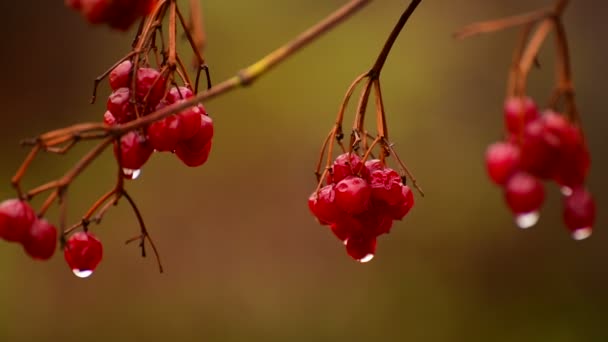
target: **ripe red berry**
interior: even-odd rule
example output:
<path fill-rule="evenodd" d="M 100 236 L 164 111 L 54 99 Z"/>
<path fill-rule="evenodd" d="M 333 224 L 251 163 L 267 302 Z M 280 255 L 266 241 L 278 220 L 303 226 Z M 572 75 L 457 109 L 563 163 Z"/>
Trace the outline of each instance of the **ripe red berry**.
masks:
<path fill-rule="evenodd" d="M 364 179 L 353 176 L 348 176 L 337 183 L 335 187 L 336 197 L 336 205 L 342 210 L 350 214 L 359 214 L 365 211 L 369 208 L 371 196 L 371 188 Z"/>
<path fill-rule="evenodd" d="M 133 107 L 130 101 L 131 94 L 129 88 L 124 87 L 116 90 L 109 96 L 107 103 L 107 108 L 112 114 L 115 118 L 118 123 L 124 123 L 130 121 L 135 118 L 134 113 Z"/>
<path fill-rule="evenodd" d="M 193 94 L 192 90 L 186 87 L 181 86 L 179 87 L 172 87 L 167 94 L 165 99 L 167 103 L 172 104 L 179 101 L 180 100 L 187 99 L 193 97 L 194 94 Z"/>
<path fill-rule="evenodd" d="M 204 115 L 203 114 L 198 106 L 194 106 L 187 109 L 177 114 L 180 118 L 181 124 L 180 140 L 187 140 L 193 138 L 200 131 L 202 126 L 205 126 L 207 130 L 210 122 L 212 130 L 212 120 L 209 118 L 206 123 L 202 123 Z"/>
<path fill-rule="evenodd" d="M 498 185 L 503 185 L 508 179 L 519 167 L 520 151 L 517 146 L 509 142 L 498 142 L 489 146 L 486 152 L 485 158 L 486 160 L 486 169 L 491 180 Z"/>
<path fill-rule="evenodd" d="M 131 131 L 122 136 L 120 142 L 120 149 L 115 144 L 115 155 L 118 160 L 118 153 L 120 150 L 120 162 L 123 169 L 138 170 L 147 162 L 153 152 L 153 149 L 145 138 L 139 133 L 135 131 Z"/>
<path fill-rule="evenodd" d="M 355 215 L 354 217 L 358 222 L 359 226 L 358 233 L 360 233 L 369 236 L 376 236 L 389 233 L 393 224 L 393 219 L 387 207 L 384 203 L 380 204 L 376 202 L 372 201 L 372 203 L 368 210 L 360 214 Z"/>
<path fill-rule="evenodd" d="M 538 218 L 538 212 L 544 201 L 544 189 L 542 184 L 536 177 L 524 172 L 517 172 L 509 179 L 505 185 L 504 192 L 506 201 L 511 210 L 516 216 L 516 221 L 521 228 L 527 228 L 535 224 Z"/>
<path fill-rule="evenodd" d="M 81 12 L 87 20 L 89 22 L 93 24 L 98 24 L 103 22 L 107 20 L 109 2 L 106 0 L 81 0 L 80 5 L 80 10 Z"/>
<path fill-rule="evenodd" d="M 86 232 L 77 232 L 68 239 L 64 251 L 64 256 L 67 263 L 76 276 L 83 278 L 90 276 L 97 267 L 101 260 L 103 255 L 103 248 L 101 243 L 93 234 Z"/>
<path fill-rule="evenodd" d="M 36 218 L 35 212 L 27 202 L 16 199 L 9 199 L 0 203 L 0 238 L 10 242 L 22 242 L 27 235 L 29 230 Z"/>
<path fill-rule="evenodd" d="M 383 170 L 385 169 L 385 165 L 383 164 L 381 160 L 377 159 L 370 159 L 372 160 L 367 160 L 364 164 L 370 174 L 374 171 L 379 170 Z"/>
<path fill-rule="evenodd" d="M 57 243 L 57 229 L 47 221 L 43 219 L 37 219 L 29 228 L 25 237 L 24 236 L 23 245 L 25 250 L 32 258 L 40 260 L 47 260 L 51 258 L 55 251 Z"/>
<path fill-rule="evenodd" d="M 553 132 L 547 129 L 546 122 L 546 115 L 530 123 L 526 127 L 523 134 L 523 139 L 521 147 L 520 160 L 522 169 L 538 177 L 546 179 L 552 178 L 555 174 L 558 166 L 561 149 L 561 142 L 560 137 Z"/>
<path fill-rule="evenodd" d="M 392 219 L 397 220 L 402 220 L 409 212 L 413 207 L 415 203 L 414 196 L 412 190 L 406 185 L 401 185 L 401 200 L 394 205 L 392 205 L 387 208 L 388 212 L 392 218 Z"/>
<path fill-rule="evenodd" d="M 152 148 L 158 151 L 174 151 L 181 137 L 180 135 L 181 131 L 181 124 L 179 116 L 175 115 L 172 115 L 161 120 L 154 122 L 148 127 L 147 134 L 148 140 Z"/>
<path fill-rule="evenodd" d="M 354 153 L 345 153 L 338 156 L 334 161 L 332 168 L 332 174 L 330 182 L 337 183 L 349 176 L 355 175 L 356 176 L 360 176 L 364 178 L 368 177 L 368 172 L 367 168 L 363 165 L 359 156 Z"/>
<path fill-rule="evenodd" d="M 369 176 L 369 184 L 372 190 L 372 197 L 374 200 L 381 201 L 390 205 L 394 205 L 398 203 L 402 200 L 402 184 L 400 175 L 392 169 L 388 168 L 383 168 L 385 169 L 372 171 Z"/>
<path fill-rule="evenodd" d="M 176 148 L 175 153 L 180 160 L 186 165 L 190 167 L 197 167 L 203 165 L 208 159 L 212 145 L 212 141 L 210 141 L 200 149 L 195 151 L 190 148 L 191 147 L 184 142 L 179 142 Z"/>
<path fill-rule="evenodd" d="M 166 84 L 166 79 L 162 77 L 158 70 L 151 68 L 141 68 L 137 70 L 136 77 L 136 97 L 138 101 L 143 101 L 147 98 L 147 104 L 149 108 L 154 108 L 160 101 L 164 95 Z"/>
<path fill-rule="evenodd" d="M 504 106 L 504 116 L 505 126 L 510 133 L 518 135 L 522 132 L 526 124 L 538 118 L 539 114 L 538 109 L 533 100 L 529 97 L 519 98 L 521 97 L 513 97 L 506 100 Z"/>
<path fill-rule="evenodd" d="M 349 237 L 346 241 L 346 249 L 348 254 L 354 259 L 362 263 L 365 263 L 371 261 L 375 255 L 377 242 L 376 237 L 364 236 L 353 236 Z"/>
<path fill-rule="evenodd" d="M 308 201 L 309 209 L 322 225 L 325 225 L 337 222 L 344 213 L 335 205 L 335 192 L 332 185 L 328 185 L 321 188 L 318 193 L 316 191 L 311 194 Z"/>
<path fill-rule="evenodd" d="M 108 77 L 111 89 L 116 90 L 124 87 L 128 88 L 131 86 L 130 81 L 131 77 L 132 63 L 130 60 L 125 60 L 114 68 L 111 72 Z"/>
<path fill-rule="evenodd" d="M 572 190 L 572 195 L 564 197 L 564 207 L 563 218 L 567 227 L 572 233 L 573 238 L 577 240 L 581 240 L 590 236 L 595 222 L 596 210 L 595 202 L 591 194 L 584 187 L 578 187 L 573 189 Z"/>

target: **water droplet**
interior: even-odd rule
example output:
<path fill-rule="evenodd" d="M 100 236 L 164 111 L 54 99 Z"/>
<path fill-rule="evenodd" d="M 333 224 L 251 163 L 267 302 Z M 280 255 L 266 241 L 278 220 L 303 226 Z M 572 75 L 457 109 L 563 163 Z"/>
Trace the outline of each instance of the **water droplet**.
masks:
<path fill-rule="evenodd" d="M 135 170 L 126 168 L 123 168 L 123 173 L 126 178 L 133 180 L 138 178 L 141 174 L 141 170 L 139 169 Z"/>
<path fill-rule="evenodd" d="M 518 214 L 515 217 L 515 222 L 518 227 L 522 229 L 527 229 L 535 225 L 538 221 L 540 216 L 538 211 L 533 211 L 533 212 Z"/>
<path fill-rule="evenodd" d="M 93 274 L 93 271 L 91 270 L 84 270 L 74 269 L 72 270 L 75 275 L 80 278 L 87 278 Z"/>
<path fill-rule="evenodd" d="M 584 227 L 574 230 L 572 233 L 572 238 L 575 240 L 579 241 L 584 240 L 588 238 L 592 235 L 592 227 Z"/>
<path fill-rule="evenodd" d="M 573 192 L 572 188 L 571 188 L 567 186 L 562 186 L 560 189 L 561 192 L 563 196 L 571 196 Z"/>
<path fill-rule="evenodd" d="M 368 254 L 362 258 L 358 260 L 361 263 L 366 263 L 370 261 L 374 258 L 374 254 L 370 253 Z"/>
<path fill-rule="evenodd" d="M 348 239 L 344 239 L 346 240 L 343 240 L 343 244 L 346 246 L 348 242 Z"/>

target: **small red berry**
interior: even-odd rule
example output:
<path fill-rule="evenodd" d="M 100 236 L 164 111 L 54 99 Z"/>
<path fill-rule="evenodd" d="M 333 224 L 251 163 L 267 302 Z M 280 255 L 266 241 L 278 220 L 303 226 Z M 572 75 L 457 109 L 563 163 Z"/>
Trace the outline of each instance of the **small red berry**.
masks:
<path fill-rule="evenodd" d="M 22 242 L 27 235 L 28 231 L 34 222 L 36 218 L 35 212 L 27 202 L 16 199 L 9 199 L 0 203 L 0 238 L 10 242 Z"/>
<path fill-rule="evenodd" d="M 564 207 L 563 218 L 567 227 L 572 233 L 573 238 L 577 240 L 581 240 L 590 236 L 595 222 L 596 210 L 595 202 L 591 194 L 584 187 L 578 187 L 573 189 L 572 190 L 572 195 L 564 197 Z"/>
<path fill-rule="evenodd" d="M 371 196 L 371 188 L 364 179 L 353 176 L 348 176 L 336 184 L 335 188 L 336 196 L 336 203 L 339 208 L 350 214 L 359 214 L 365 211 L 369 208 Z"/>
<path fill-rule="evenodd" d="M 520 151 L 517 146 L 509 142 L 498 142 L 491 145 L 487 148 L 485 156 L 486 162 L 486 169 L 491 180 L 498 185 L 503 185 L 508 179 L 519 167 Z"/>
<path fill-rule="evenodd" d="M 103 248 L 101 243 L 93 234 L 86 232 L 77 232 L 68 239 L 64 251 L 64 256 L 67 264 L 77 277 L 85 278 L 91 275 L 101 261 L 103 254 Z"/>
<path fill-rule="evenodd" d="M 402 220 L 409 212 L 413 207 L 415 203 L 414 196 L 412 190 L 406 185 L 401 185 L 401 200 L 396 204 L 388 207 L 388 211 L 394 220 Z"/>
<path fill-rule="evenodd" d="M 378 159 L 370 159 L 372 160 L 367 160 L 365 163 L 365 167 L 367 168 L 369 173 L 371 173 L 374 171 L 379 170 L 383 170 L 386 168 L 382 161 Z"/>
<path fill-rule="evenodd" d="M 191 150 L 189 146 L 183 142 L 178 143 L 176 148 L 175 153 L 180 160 L 186 165 L 190 167 L 197 167 L 203 165 L 208 159 L 212 145 L 212 141 L 210 141 L 199 150 L 195 151 Z"/>
<path fill-rule="evenodd" d="M 346 249 L 348 254 L 354 259 L 362 263 L 365 263 L 371 261 L 375 255 L 377 242 L 376 237 L 371 237 L 362 235 L 364 236 L 353 236 L 349 237 L 346 241 Z"/>
<path fill-rule="evenodd" d="M 138 170 L 147 162 L 153 152 L 153 149 L 148 142 L 139 132 L 131 131 L 122 136 L 120 142 L 120 149 L 116 145 L 115 146 L 115 154 L 118 160 L 118 151 L 120 151 L 120 162 L 123 169 Z"/>
<path fill-rule="evenodd" d="M 43 219 L 38 219 L 32 224 L 28 230 L 23 242 L 24 249 L 32 258 L 40 260 L 49 260 L 53 255 L 57 245 L 57 229 L 47 221 Z"/>
<path fill-rule="evenodd" d="M 175 115 L 172 115 L 161 120 L 155 122 L 150 125 L 147 131 L 148 140 L 152 148 L 158 151 L 174 151 L 180 139 L 181 127 L 181 122 L 179 117 Z"/>
<path fill-rule="evenodd" d="M 521 158 L 520 160 L 522 169 L 538 177 L 546 179 L 553 177 L 557 169 L 559 161 L 561 149 L 561 141 L 559 136 L 547 129 L 545 116 L 529 123 L 524 130 L 520 153 Z"/>
<path fill-rule="evenodd" d="M 107 20 L 109 3 L 108 0 L 82 0 L 80 4 L 80 10 L 90 24 L 96 24 L 101 23 Z"/>
<path fill-rule="evenodd" d="M 332 172 L 331 182 L 335 183 L 339 182 L 345 178 L 352 175 L 359 176 L 365 178 L 368 176 L 368 172 L 367 168 L 363 165 L 359 156 L 354 153 L 345 153 L 338 156 L 333 163 Z"/>
<path fill-rule="evenodd" d="M 164 95 L 166 84 L 166 79 L 160 74 L 158 70 L 151 68 L 141 68 L 137 70 L 136 77 L 137 77 L 136 84 L 136 97 L 138 101 L 142 101 L 147 98 L 147 103 L 148 107 L 153 108 L 158 104 Z"/>
<path fill-rule="evenodd" d="M 203 114 L 198 106 L 194 106 L 187 109 L 177 114 L 179 116 L 182 123 L 181 127 L 180 140 L 187 140 L 193 138 L 198 133 L 201 128 L 203 124 Z M 204 125 L 206 126 L 213 121 L 209 119 Z"/>
<path fill-rule="evenodd" d="M 522 132 L 526 124 L 538 118 L 539 114 L 538 109 L 533 100 L 529 97 L 519 98 L 521 97 L 513 97 L 506 100 L 504 106 L 504 119 L 507 130 L 511 133 L 517 135 Z"/>
<path fill-rule="evenodd" d="M 515 215 L 519 215 L 535 213 L 539 210 L 543 203 L 545 194 L 543 184 L 534 176 L 524 172 L 519 172 L 512 175 L 505 185 L 504 192 L 506 201 L 511 210 Z M 522 228 L 527 228 L 537 222 L 534 219 L 534 222 L 530 222 L 530 224 L 518 223 Z"/>
<path fill-rule="evenodd" d="M 311 194 L 308 201 L 310 211 L 311 211 L 321 224 L 325 225 L 337 222 L 344 213 L 335 205 L 335 192 L 332 185 L 328 185 L 320 189 L 318 193 L 316 191 Z"/>
<path fill-rule="evenodd" d="M 116 90 L 124 87 L 129 88 L 131 84 L 130 83 L 132 66 L 132 62 L 129 60 L 125 60 L 114 68 L 108 76 L 109 82 L 111 89 Z"/>
<path fill-rule="evenodd" d="M 116 90 L 109 96 L 107 103 L 107 108 L 112 114 L 115 118 L 118 123 L 124 123 L 130 121 L 135 118 L 132 104 L 131 103 L 130 92 L 129 88 L 124 87 Z"/>
<path fill-rule="evenodd" d="M 372 171 L 369 176 L 369 184 L 372 190 L 372 198 L 375 200 L 384 202 L 390 205 L 398 204 L 402 198 L 402 184 L 400 175 L 392 169 L 388 168 L 383 168 L 385 169 Z"/>
<path fill-rule="evenodd" d="M 192 90 L 186 87 L 181 86 L 179 87 L 172 87 L 167 94 L 165 99 L 167 103 L 172 104 L 177 102 L 180 100 L 187 99 L 193 97 L 194 95 Z"/>

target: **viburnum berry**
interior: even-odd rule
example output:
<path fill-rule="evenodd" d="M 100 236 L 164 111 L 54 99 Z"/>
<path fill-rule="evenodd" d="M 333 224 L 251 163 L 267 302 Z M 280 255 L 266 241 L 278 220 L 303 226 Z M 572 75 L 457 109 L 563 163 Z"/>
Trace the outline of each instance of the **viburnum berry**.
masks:
<path fill-rule="evenodd" d="M 181 138 L 181 124 L 180 117 L 176 115 L 172 115 L 155 122 L 148 127 L 147 134 L 148 140 L 152 148 L 158 151 L 174 151 Z"/>
<path fill-rule="evenodd" d="M 381 160 L 377 159 L 370 159 L 372 160 L 367 160 L 364 164 L 368 171 L 370 173 L 376 170 L 383 170 L 385 169 L 385 165 L 383 164 Z"/>
<path fill-rule="evenodd" d="M 212 120 L 201 110 L 202 106 L 193 106 L 177 114 L 179 116 L 182 123 L 181 127 L 180 138 L 182 140 L 186 140 L 191 139 L 198 134 L 203 126 L 207 132 L 206 135 L 209 135 L 208 129 L 213 130 Z M 214 134 L 211 132 L 211 136 Z"/>
<path fill-rule="evenodd" d="M 348 176 L 337 183 L 335 187 L 336 196 L 336 205 L 342 210 L 350 214 L 359 214 L 367 210 L 370 206 L 371 192 L 371 188 L 365 180 L 361 178 L 353 176 Z"/>
<path fill-rule="evenodd" d="M 539 117 L 539 111 L 534 101 L 529 97 L 511 97 L 506 100 L 504 104 L 504 121 L 507 129 L 511 134 L 519 135 L 527 124 Z"/>
<path fill-rule="evenodd" d="M 409 212 L 413 208 L 414 204 L 414 198 L 412 190 L 406 185 L 401 185 L 401 199 L 396 203 L 388 207 L 388 212 L 394 220 L 402 220 Z"/>
<path fill-rule="evenodd" d="M 0 238 L 10 242 L 23 242 L 36 218 L 35 212 L 27 202 L 17 199 L 9 199 L 0 203 Z"/>
<path fill-rule="evenodd" d="M 133 63 L 129 60 L 126 60 L 116 66 L 110 73 L 108 77 L 109 83 L 112 90 L 116 90 L 123 87 L 130 88 L 131 72 L 133 67 Z"/>
<path fill-rule="evenodd" d="M 354 153 L 345 153 L 338 156 L 335 160 L 332 166 L 332 170 L 330 182 L 337 183 L 349 176 L 355 175 L 360 176 L 364 178 L 368 176 L 368 170 L 361 161 L 360 157 Z"/>
<path fill-rule="evenodd" d="M 28 230 L 22 242 L 25 250 L 32 258 L 40 260 L 49 260 L 53 255 L 57 245 L 57 228 L 44 219 L 36 219 Z"/>
<path fill-rule="evenodd" d="M 538 216 L 538 211 L 543 204 L 545 195 L 543 185 L 537 177 L 524 172 L 518 172 L 509 178 L 504 189 L 505 199 L 509 207 L 514 214 L 518 225 L 522 228 L 528 228 L 536 223 Z"/>
<path fill-rule="evenodd" d="M 212 119 L 205 115 L 198 114 L 201 120 L 197 131 L 194 136 L 189 139 L 182 140 L 177 144 L 175 152 L 179 159 L 188 166 L 193 167 L 199 166 L 203 164 L 207 161 L 210 151 L 214 132 Z M 183 127 L 182 128 L 182 139 L 183 137 Z M 181 126 L 185 125 L 183 121 Z M 184 118 L 181 116 L 180 120 Z"/>
<path fill-rule="evenodd" d="M 179 87 L 171 87 L 171 88 L 164 99 L 168 102 L 166 103 L 172 104 L 177 102 L 181 100 L 187 99 L 193 97 L 194 95 L 193 91 L 189 88 L 181 86 Z"/>
<path fill-rule="evenodd" d="M 110 27 L 121 30 L 127 30 L 138 18 L 151 12 L 158 0 L 66 0 L 65 2 L 68 7 L 80 11 L 87 20 L 92 24 L 107 23 Z"/>
<path fill-rule="evenodd" d="M 147 99 L 147 103 L 148 107 L 153 108 L 160 102 L 164 95 L 167 80 L 159 72 L 159 71 L 153 68 L 139 68 L 136 73 L 136 89 L 135 93 L 137 101 L 143 101 Z"/>
<path fill-rule="evenodd" d="M 193 151 L 186 143 L 182 142 L 178 143 L 176 148 L 175 153 L 180 160 L 187 166 L 192 167 L 197 167 L 203 165 L 208 159 L 212 145 L 212 141 L 210 141 L 199 150 Z"/>
<path fill-rule="evenodd" d="M 114 117 L 117 123 L 125 123 L 135 118 L 133 107 L 130 101 L 131 99 L 131 93 L 128 87 L 122 87 L 112 92 L 108 99 L 107 104 L 107 109 Z"/>
<path fill-rule="evenodd" d="M 520 151 L 518 147 L 512 143 L 508 142 L 498 142 L 491 145 L 487 148 L 485 157 L 486 163 L 486 169 L 491 180 L 498 185 L 503 185 L 514 172 L 519 168 L 520 158 Z"/>
<path fill-rule="evenodd" d="M 372 260 L 374 256 L 376 251 L 377 241 L 376 237 L 372 236 L 353 236 L 349 237 L 346 241 L 346 250 L 349 255 L 354 259 L 362 263 L 368 262 Z"/>
<path fill-rule="evenodd" d="M 337 206 L 335 202 L 335 191 L 333 185 L 329 185 L 322 187 L 317 193 L 316 191 L 311 194 L 308 201 L 309 209 L 322 225 L 326 225 L 337 222 L 344 213 Z"/>
<path fill-rule="evenodd" d="M 67 241 L 64 250 L 64 257 L 68 265 L 75 275 L 82 278 L 86 278 L 92 274 L 102 259 L 103 255 L 103 247 L 101 242 L 92 234 L 88 232 L 77 232 L 71 236 Z"/>
<path fill-rule="evenodd" d="M 590 236 L 595 222 L 596 210 L 595 202 L 590 192 L 582 187 L 573 188 L 571 195 L 564 197 L 564 205 L 563 218 L 567 228 L 572 232 L 572 237 L 577 240 L 582 240 Z"/>
<path fill-rule="evenodd" d="M 138 170 L 147 162 L 153 152 L 153 148 L 144 136 L 142 136 L 139 132 L 131 131 L 122 136 L 120 140 L 120 149 L 116 144 L 114 149 L 116 157 L 120 162 L 123 169 Z M 120 151 L 120 159 L 118 154 Z"/>
<path fill-rule="evenodd" d="M 369 176 L 369 184 L 371 188 L 371 195 L 373 199 L 384 202 L 390 205 L 398 204 L 402 198 L 402 183 L 400 175 L 395 171 L 388 168 L 383 168 L 385 169 L 372 171 Z"/>

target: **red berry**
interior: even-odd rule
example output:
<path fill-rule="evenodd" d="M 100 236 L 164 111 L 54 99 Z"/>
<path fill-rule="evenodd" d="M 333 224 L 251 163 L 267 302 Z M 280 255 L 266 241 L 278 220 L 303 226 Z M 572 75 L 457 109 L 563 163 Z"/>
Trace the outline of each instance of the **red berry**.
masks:
<path fill-rule="evenodd" d="M 591 194 L 584 187 L 577 187 L 572 190 L 572 195 L 564 197 L 564 207 L 563 218 L 567 228 L 572 232 L 572 236 L 579 241 L 586 238 L 591 234 L 592 228 L 595 222 L 596 210 L 595 202 Z"/>
<path fill-rule="evenodd" d="M 519 97 L 514 97 L 506 99 L 504 106 L 504 119 L 507 130 L 511 133 L 517 135 L 522 132 L 526 124 L 536 119 L 539 115 L 539 113 L 536 105 L 532 99 L 528 97 L 521 98 Z"/>
<path fill-rule="evenodd" d="M 393 220 L 401 220 L 407 215 L 414 205 L 415 203 L 413 192 L 411 190 L 407 185 L 401 185 L 401 200 L 396 204 L 388 207 L 388 211 Z"/>
<path fill-rule="evenodd" d="M 110 87 L 114 90 L 125 87 L 129 89 L 131 85 L 130 83 L 132 66 L 132 62 L 129 60 L 125 60 L 114 68 L 109 75 L 109 79 Z"/>
<path fill-rule="evenodd" d="M 103 254 L 103 248 L 101 243 L 92 233 L 77 232 L 68 239 L 64 251 L 64 256 L 68 265 L 74 273 L 76 275 L 83 278 L 91 275 L 101 261 Z"/>
<path fill-rule="evenodd" d="M 548 130 L 546 124 L 548 120 L 552 120 L 550 117 L 547 121 L 547 114 L 541 118 L 529 123 L 526 127 L 524 131 L 520 154 L 521 158 L 520 160 L 522 169 L 538 177 L 547 179 L 555 175 L 558 166 L 562 144 L 560 137 L 550 130 Z"/>
<path fill-rule="evenodd" d="M 108 4 L 108 0 L 82 0 L 80 6 L 81 12 L 90 23 L 95 24 L 101 23 L 107 20 L 109 3 Z"/>
<path fill-rule="evenodd" d="M 65 0 L 65 5 L 69 7 L 76 10 L 80 10 L 81 8 L 81 0 Z"/>
<path fill-rule="evenodd" d="M 378 159 L 371 159 L 373 160 L 368 160 L 365 162 L 365 166 L 368 170 L 369 173 L 372 173 L 374 171 L 379 170 L 383 170 L 386 168 L 382 161 Z"/>
<path fill-rule="evenodd" d="M 520 151 L 517 146 L 509 142 L 498 142 L 489 146 L 486 152 L 485 158 L 486 160 L 486 169 L 491 180 L 498 185 L 503 185 L 508 179 L 519 167 Z"/>
<path fill-rule="evenodd" d="M 167 103 L 172 104 L 181 100 L 190 98 L 194 96 L 192 90 L 186 87 L 181 86 L 179 87 L 172 87 L 167 94 L 165 99 Z"/>
<path fill-rule="evenodd" d="M 203 165 L 207 160 L 209 156 L 212 144 L 212 141 L 210 141 L 198 151 L 192 151 L 189 146 L 180 141 L 177 146 L 175 152 L 178 158 L 186 165 L 190 167 L 195 167 Z"/>
<path fill-rule="evenodd" d="M 153 108 L 158 104 L 164 95 L 166 84 L 166 79 L 162 77 L 158 70 L 151 68 L 141 68 L 137 70 L 136 91 L 136 97 L 138 101 L 142 101 L 147 98 L 147 103 L 148 107 Z"/>
<path fill-rule="evenodd" d="M 0 203 L 0 238 L 10 242 L 22 242 L 27 235 L 29 230 L 36 218 L 35 212 L 27 202 L 16 199 L 9 199 Z"/>
<path fill-rule="evenodd" d="M 371 188 L 364 179 L 353 176 L 348 176 L 336 184 L 335 188 L 336 196 L 336 205 L 342 210 L 350 214 L 358 214 L 364 212 L 369 208 L 371 195 Z"/>
<path fill-rule="evenodd" d="M 183 141 L 183 142 L 191 151 L 195 152 L 200 150 L 213 138 L 214 132 L 213 120 L 208 116 L 203 115 L 199 115 L 201 119 L 199 127 L 195 135 L 188 139 Z M 182 138 L 184 138 L 183 132 L 185 131 L 182 127 Z"/>
<path fill-rule="evenodd" d="M 153 152 L 153 149 L 148 142 L 139 132 L 131 131 L 122 136 L 120 142 L 120 162 L 123 169 L 138 170 L 147 162 Z M 115 153 L 118 161 L 118 154 L 119 148 L 115 145 Z"/>
<path fill-rule="evenodd" d="M 363 263 L 368 262 L 372 260 L 375 254 L 377 241 L 376 237 L 362 236 L 352 236 L 346 240 L 346 249 L 348 254 L 354 259 L 358 261 Z"/>
<path fill-rule="evenodd" d="M 536 212 L 542 205 L 544 201 L 544 189 L 542 184 L 536 177 L 524 172 L 517 172 L 509 179 L 505 185 L 504 192 L 506 201 L 511 210 L 515 214 L 522 214 Z"/>
<path fill-rule="evenodd" d="M 190 139 L 197 135 L 203 124 L 203 113 L 198 106 L 194 106 L 187 109 L 183 111 L 178 114 L 182 123 L 180 136 L 182 140 Z M 209 126 L 208 124 L 213 122 L 210 118 L 204 125 Z"/>
<path fill-rule="evenodd" d="M 109 111 L 106 111 L 104 114 L 103 123 L 109 126 L 113 126 L 119 123 L 117 121 L 113 114 Z"/>
<path fill-rule="evenodd" d="M 383 168 L 385 169 L 372 171 L 369 176 L 369 184 L 372 190 L 372 198 L 375 200 L 384 202 L 390 205 L 398 204 L 402 198 L 402 184 L 400 175 L 395 171 L 389 168 Z"/>
<path fill-rule="evenodd" d="M 116 90 L 109 96 L 107 103 L 107 108 L 112 114 L 115 118 L 118 123 L 124 123 L 130 121 L 135 118 L 134 114 L 133 107 L 130 101 L 131 94 L 129 88 L 124 87 Z"/>
<path fill-rule="evenodd" d="M 148 140 L 152 148 L 158 151 L 174 151 L 180 139 L 181 127 L 180 118 L 174 114 L 161 120 L 155 122 L 150 125 L 147 131 Z"/>
<path fill-rule="evenodd" d="M 51 258 L 55 251 L 57 243 L 57 229 L 47 221 L 43 219 L 35 220 L 28 230 L 23 242 L 24 249 L 32 258 L 42 260 L 47 260 Z"/>
<path fill-rule="evenodd" d="M 311 194 L 308 201 L 310 211 L 311 211 L 321 224 L 325 225 L 337 222 L 344 213 L 335 205 L 335 192 L 332 185 L 328 185 L 320 189 L 318 193 L 316 191 Z"/>
<path fill-rule="evenodd" d="M 370 236 L 376 236 L 389 233 L 393 224 L 393 219 L 385 204 L 375 206 L 372 200 L 372 204 L 368 210 L 360 214 L 355 215 L 354 217 L 358 222 L 360 226 L 360 233 Z"/>
<path fill-rule="evenodd" d="M 339 182 L 345 178 L 353 175 L 360 176 L 364 178 L 368 176 L 368 171 L 366 167 L 362 164 L 359 156 L 354 153 L 345 153 L 338 156 L 335 160 L 333 164 L 332 171 L 331 182 L 335 183 Z"/>

